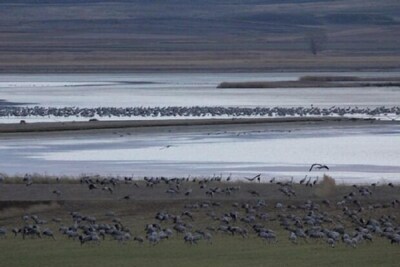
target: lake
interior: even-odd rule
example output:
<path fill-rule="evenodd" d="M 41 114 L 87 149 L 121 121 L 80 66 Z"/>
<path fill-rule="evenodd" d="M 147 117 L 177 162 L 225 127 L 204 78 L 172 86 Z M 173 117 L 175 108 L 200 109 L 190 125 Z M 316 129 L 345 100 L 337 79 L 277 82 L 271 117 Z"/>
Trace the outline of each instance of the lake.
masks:
<path fill-rule="evenodd" d="M 44 174 L 71 175 L 77 176 L 83 173 L 108 175 L 173 176 L 228 174 L 239 177 L 262 173 L 266 178 L 276 176 L 299 179 L 308 173 L 311 163 L 320 162 L 331 166 L 329 173 L 342 182 L 356 182 L 399 179 L 400 167 L 400 131 L 397 123 L 382 126 L 368 125 L 349 127 L 330 125 L 311 127 L 303 125 L 279 126 L 250 126 L 220 130 L 213 127 L 203 129 L 191 128 L 170 131 L 153 129 L 147 132 L 109 131 L 104 132 L 12 135 L 0 135 L 0 171 L 9 174 L 23 174 L 27 172 Z M 114 107 L 216 106 L 269 107 L 315 106 L 322 107 L 341 106 L 375 107 L 399 105 L 400 88 L 372 87 L 365 88 L 283 89 L 215 89 L 221 81 L 266 81 L 295 80 L 304 75 L 314 75 L 387 76 L 400 76 L 399 73 L 387 72 L 353 73 L 167 73 L 100 74 L 0 75 L 0 99 L 31 106 L 60 107 L 68 106 L 87 107 L 109 106 Z M 27 119 L 33 121 L 79 120 L 77 118 L 44 118 Z M 2 118 L 1 122 L 15 122 L 22 118 Z M 322 178 L 323 171 L 311 174 Z"/>

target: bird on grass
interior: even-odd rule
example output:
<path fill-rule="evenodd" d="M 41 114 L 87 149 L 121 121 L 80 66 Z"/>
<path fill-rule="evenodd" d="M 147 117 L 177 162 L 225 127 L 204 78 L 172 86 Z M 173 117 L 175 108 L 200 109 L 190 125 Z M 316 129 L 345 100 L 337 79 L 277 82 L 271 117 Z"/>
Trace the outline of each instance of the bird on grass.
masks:
<path fill-rule="evenodd" d="M 299 183 L 302 184 L 306 182 L 307 176 L 307 174 L 302 180 L 301 179 Z"/>
<path fill-rule="evenodd" d="M 192 193 L 193 190 L 192 189 L 188 189 L 185 193 L 185 194 L 183 195 L 188 196 Z"/>
<path fill-rule="evenodd" d="M 125 200 L 130 200 L 131 198 L 131 196 L 129 195 L 124 196 L 122 199 Z"/>
<path fill-rule="evenodd" d="M 260 195 L 257 191 L 253 190 L 249 190 L 248 192 L 253 196 L 259 197 Z"/>
<path fill-rule="evenodd" d="M 93 190 L 98 188 L 97 187 L 95 184 L 89 184 L 89 187 L 88 185 L 89 190 Z"/>

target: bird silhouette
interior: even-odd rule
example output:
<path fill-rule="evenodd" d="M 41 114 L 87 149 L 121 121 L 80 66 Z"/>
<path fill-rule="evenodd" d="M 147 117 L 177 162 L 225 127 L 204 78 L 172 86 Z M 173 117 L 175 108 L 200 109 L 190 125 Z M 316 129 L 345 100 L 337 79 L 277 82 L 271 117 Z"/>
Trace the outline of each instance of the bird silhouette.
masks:
<path fill-rule="evenodd" d="M 257 179 L 260 183 L 260 180 L 261 174 L 259 174 L 251 178 L 249 178 L 245 177 L 245 179 L 249 181 L 253 181 Z"/>
<path fill-rule="evenodd" d="M 167 145 L 165 146 L 160 148 L 160 150 L 167 149 L 171 147 L 173 147 L 173 145 Z"/>
<path fill-rule="evenodd" d="M 122 199 L 125 200 L 130 200 L 131 198 L 131 196 L 129 195 L 124 196 Z"/>
<path fill-rule="evenodd" d="M 306 181 L 307 177 L 307 174 L 302 180 L 301 179 L 299 183 L 302 184 Z"/>
<path fill-rule="evenodd" d="M 317 164 L 319 163 L 316 163 L 312 164 L 309 170 L 311 172 L 314 168 L 319 170 L 324 169 L 329 170 L 329 167 L 327 165 Z"/>
<path fill-rule="evenodd" d="M 89 190 L 97 189 L 97 186 L 94 184 L 89 184 L 88 188 L 89 186 Z"/>

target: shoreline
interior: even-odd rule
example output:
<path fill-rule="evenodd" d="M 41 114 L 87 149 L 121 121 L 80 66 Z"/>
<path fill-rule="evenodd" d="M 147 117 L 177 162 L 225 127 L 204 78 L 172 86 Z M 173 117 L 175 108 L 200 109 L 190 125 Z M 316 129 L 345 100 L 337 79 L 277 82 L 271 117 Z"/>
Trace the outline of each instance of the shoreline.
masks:
<path fill-rule="evenodd" d="M 289 123 L 304 122 L 308 123 L 323 122 L 367 122 L 371 123 L 379 121 L 374 119 L 348 118 L 334 117 L 292 117 L 288 118 L 247 118 L 217 119 L 187 119 L 165 120 L 129 120 L 117 121 L 113 120 L 107 121 L 84 121 L 62 122 L 48 122 L 26 123 L 20 123 L 0 124 L 0 134 L 5 133 L 21 133 L 44 132 L 84 131 L 89 130 L 115 129 L 134 128 L 168 127 L 209 126 L 227 125 L 250 124 L 275 123 Z"/>

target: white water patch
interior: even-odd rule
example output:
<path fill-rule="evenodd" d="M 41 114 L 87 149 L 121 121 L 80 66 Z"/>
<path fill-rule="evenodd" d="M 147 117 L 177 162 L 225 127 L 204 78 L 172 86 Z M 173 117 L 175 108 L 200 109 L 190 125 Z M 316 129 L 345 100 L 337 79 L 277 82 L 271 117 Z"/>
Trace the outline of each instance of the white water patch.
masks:
<path fill-rule="evenodd" d="M 10 102 L 25 103 L 32 105 L 59 107 L 69 106 L 90 107 L 108 106 L 112 107 L 169 106 L 240 106 L 244 107 L 305 106 L 313 105 L 322 107 L 339 106 L 345 107 L 350 106 L 368 107 L 387 106 L 396 106 L 400 97 L 400 89 L 389 87 L 347 88 L 311 88 L 245 89 L 216 89 L 219 83 L 225 81 L 233 82 L 240 81 L 266 81 L 295 80 L 304 75 L 346 75 L 366 77 L 371 76 L 400 76 L 398 72 L 374 72 L 364 73 L 351 72 L 347 73 L 186 73 L 100 74 L 90 74 L 17 75 L 0 75 L 0 98 Z M 144 85 L 139 81 L 150 82 Z"/>
<path fill-rule="evenodd" d="M 38 87 L 49 87 L 53 88 L 62 87 L 72 87 L 83 86 L 81 87 L 90 86 L 101 86 L 117 84 L 114 82 L 48 82 L 44 81 L 40 82 L 25 82 L 21 81 L 23 82 L 0 82 L 0 89 L 7 88 L 30 88 L 34 89 Z"/>
<path fill-rule="evenodd" d="M 115 138 L 111 138 L 105 139 L 101 138 L 101 139 L 90 140 L 86 139 L 75 139 L 65 140 L 67 139 L 61 140 L 40 140 L 40 139 L 36 141 L 32 145 L 28 145 L 23 141 L 19 143 L 20 142 L 15 142 L 14 141 L 12 145 L 5 145 L 1 147 L 0 148 L 1 149 L 14 148 L 29 149 L 36 148 L 34 149 L 41 148 L 45 148 L 49 146 L 63 146 L 65 147 L 73 145 L 76 146 L 90 145 L 101 144 L 117 144 L 118 142 L 122 143 L 123 141 L 124 140 L 119 140 Z"/>
<path fill-rule="evenodd" d="M 302 179 L 306 174 L 314 177 L 322 177 L 326 172 L 339 182 L 360 183 L 383 180 L 399 182 L 400 164 L 398 127 L 394 125 L 376 127 L 372 125 L 368 127 L 347 127 L 301 128 L 297 126 L 292 131 L 273 129 L 254 128 L 244 129 L 211 131 L 204 129 L 200 132 L 195 131 L 181 132 L 145 132 L 128 135 L 128 131 L 97 134 L 50 135 L 46 137 L 20 137 L 16 139 L 0 139 L 0 156 L 3 160 L 0 164 L 2 172 L 10 174 L 38 173 L 75 176 L 85 173 L 107 175 L 116 175 L 157 176 L 171 177 L 192 175 L 197 176 L 210 176 L 221 173 L 238 178 L 262 173 L 264 178 L 279 177 L 279 179 Z M 310 165 L 316 162 L 328 164 L 330 170 L 308 172 Z"/>
<path fill-rule="evenodd" d="M 248 163 L 252 163 L 279 166 L 309 165 L 315 162 L 321 162 L 334 165 L 364 165 L 387 166 L 400 166 L 400 136 L 380 136 L 352 136 L 301 138 L 250 140 L 223 140 L 219 142 L 209 142 L 189 143 L 171 142 L 169 147 L 157 146 L 159 147 L 104 149 L 105 150 L 93 149 L 70 151 L 49 152 L 30 156 L 32 158 L 37 158 L 52 161 L 131 161 L 158 162 L 202 163 L 206 164 L 210 162 L 224 164 L 234 163 L 239 165 Z"/>

